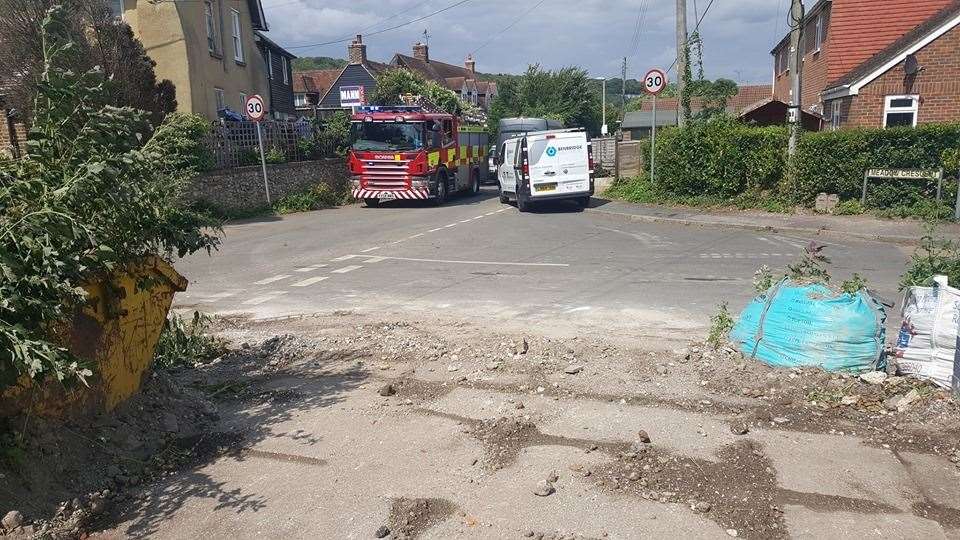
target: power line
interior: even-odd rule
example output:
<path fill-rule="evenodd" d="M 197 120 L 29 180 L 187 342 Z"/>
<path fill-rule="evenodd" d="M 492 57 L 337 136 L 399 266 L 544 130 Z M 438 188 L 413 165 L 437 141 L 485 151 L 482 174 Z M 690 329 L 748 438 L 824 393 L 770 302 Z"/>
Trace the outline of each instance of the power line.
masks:
<path fill-rule="evenodd" d="M 703 13 L 700 17 L 693 31 L 690 35 L 697 33 L 703 21 L 707 15 L 713 5 L 715 0 L 710 0 Z M 674 68 L 679 60 L 679 54 L 667 70 L 668 73 Z M 689 38 L 688 36 L 687 44 L 689 45 Z"/>
<path fill-rule="evenodd" d="M 545 2 L 547 0 L 541 0 L 520 15 L 512 22 L 481 45 L 469 53 L 469 55 L 473 55 L 491 43 L 501 35 L 510 29 L 514 26 L 527 15 Z"/>
<path fill-rule="evenodd" d="M 439 14 L 450 10 L 467 3 L 472 0 L 461 0 L 452 4 L 428 14 L 406 22 L 367 34 L 367 36 L 374 36 L 422 21 Z M 353 38 L 349 37 L 321 43 L 291 46 L 284 47 L 287 49 L 300 49 L 318 47 L 347 42 Z"/>
<path fill-rule="evenodd" d="M 643 0 L 641 4 L 637 22 L 635 29 L 634 36 L 628 57 L 635 57 L 639 51 L 640 42 L 643 35 L 643 28 L 645 24 L 646 17 L 649 10 L 649 0 Z"/>

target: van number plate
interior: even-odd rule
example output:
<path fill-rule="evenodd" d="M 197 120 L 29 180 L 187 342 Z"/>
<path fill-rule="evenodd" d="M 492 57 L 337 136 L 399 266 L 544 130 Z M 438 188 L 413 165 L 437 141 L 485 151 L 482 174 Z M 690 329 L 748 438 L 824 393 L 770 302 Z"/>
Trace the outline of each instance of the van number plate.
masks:
<path fill-rule="evenodd" d="M 546 183 L 542 184 L 536 184 L 535 188 L 537 192 L 547 192 L 556 191 L 558 184 L 556 183 Z"/>

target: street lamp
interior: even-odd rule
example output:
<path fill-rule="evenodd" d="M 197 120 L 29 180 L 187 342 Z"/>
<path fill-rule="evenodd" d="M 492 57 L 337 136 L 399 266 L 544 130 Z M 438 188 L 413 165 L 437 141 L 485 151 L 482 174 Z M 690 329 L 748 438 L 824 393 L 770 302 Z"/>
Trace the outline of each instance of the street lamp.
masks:
<path fill-rule="evenodd" d="M 608 136 L 608 127 L 606 119 L 606 86 L 607 78 L 603 77 L 598 77 L 594 80 L 599 80 L 603 82 L 602 91 L 602 105 L 603 123 L 601 129 L 601 136 Z"/>

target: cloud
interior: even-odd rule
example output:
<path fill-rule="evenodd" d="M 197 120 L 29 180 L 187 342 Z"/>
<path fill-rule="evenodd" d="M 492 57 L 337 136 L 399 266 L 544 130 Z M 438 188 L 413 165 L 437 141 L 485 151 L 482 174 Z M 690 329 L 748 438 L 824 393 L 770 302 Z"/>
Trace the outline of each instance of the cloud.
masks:
<path fill-rule="evenodd" d="M 462 63 L 467 54 L 475 50 L 478 69 L 487 72 L 522 72 L 528 64 L 538 63 L 550 69 L 578 64 L 596 76 L 619 76 L 623 56 L 628 56 L 628 76 L 638 78 L 651 67 L 668 67 L 676 57 L 674 3 L 661 0 L 551 0 L 534 9 L 508 30 L 504 29 L 535 4 L 537 0 L 475 0 L 419 22 L 373 36 L 376 31 L 421 17 L 452 4 L 454 0 L 329 0 L 263 0 L 271 30 L 269 36 L 299 55 L 346 56 L 346 43 L 303 48 L 297 46 L 316 44 L 364 33 L 370 59 L 387 62 L 397 52 L 410 53 L 411 46 L 428 31 L 432 58 L 456 64 Z M 784 0 L 716 0 L 699 28 L 704 44 L 704 63 L 707 76 L 737 78 L 744 82 L 768 82 L 773 64 L 769 52 L 786 31 Z M 644 4 L 648 8 L 636 47 L 632 43 L 638 13 Z M 692 0 L 688 17 L 691 30 L 696 23 Z M 710 0 L 696 0 L 699 14 Z"/>

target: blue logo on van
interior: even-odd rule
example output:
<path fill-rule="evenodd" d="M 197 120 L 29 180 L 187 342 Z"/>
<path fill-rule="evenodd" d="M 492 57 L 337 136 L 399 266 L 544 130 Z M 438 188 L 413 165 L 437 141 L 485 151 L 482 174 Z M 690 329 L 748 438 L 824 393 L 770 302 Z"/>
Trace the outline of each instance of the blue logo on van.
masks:
<path fill-rule="evenodd" d="M 551 146 L 547 148 L 546 153 L 549 157 L 553 157 L 557 155 L 557 150 L 556 148 Z"/>

